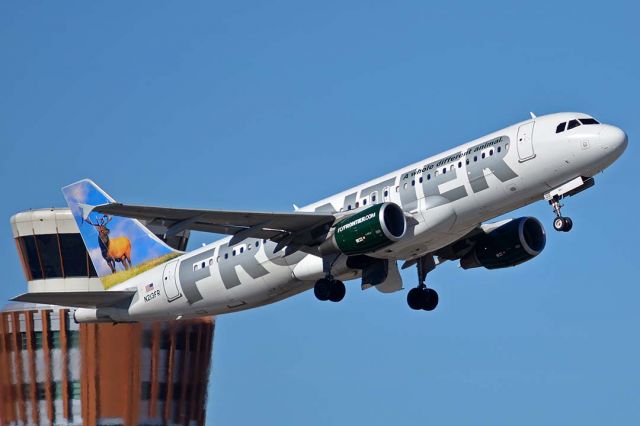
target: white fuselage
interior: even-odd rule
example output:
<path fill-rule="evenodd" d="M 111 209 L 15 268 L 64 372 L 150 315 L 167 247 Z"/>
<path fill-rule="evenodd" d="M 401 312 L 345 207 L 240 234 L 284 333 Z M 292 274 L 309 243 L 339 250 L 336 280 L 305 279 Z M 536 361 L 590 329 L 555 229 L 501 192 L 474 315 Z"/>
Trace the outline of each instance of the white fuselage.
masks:
<path fill-rule="evenodd" d="M 530 119 L 490 134 L 304 207 L 299 210 L 328 212 L 340 215 L 378 203 L 388 201 L 398 204 L 410 220 L 404 238 L 370 255 L 395 261 L 413 259 L 447 246 L 464 236 L 483 222 L 543 198 L 544 194 L 579 176 L 591 177 L 615 161 L 627 147 L 626 135 L 618 128 L 604 124 L 584 125 L 556 134 L 556 128 L 560 123 L 590 116 L 578 113 L 559 113 Z M 229 247 L 230 236 L 181 256 L 118 285 L 113 290 L 136 289 L 137 293 L 128 311 L 107 307 L 109 315 L 116 320 L 127 321 L 174 318 L 221 314 L 268 304 L 310 289 L 315 281 L 324 275 L 322 258 L 300 251 L 284 257 L 284 250 L 274 253 L 275 242 L 250 239 Z M 343 280 L 357 278 L 361 271 L 347 268 L 344 258 L 334 264 L 333 275 Z"/>

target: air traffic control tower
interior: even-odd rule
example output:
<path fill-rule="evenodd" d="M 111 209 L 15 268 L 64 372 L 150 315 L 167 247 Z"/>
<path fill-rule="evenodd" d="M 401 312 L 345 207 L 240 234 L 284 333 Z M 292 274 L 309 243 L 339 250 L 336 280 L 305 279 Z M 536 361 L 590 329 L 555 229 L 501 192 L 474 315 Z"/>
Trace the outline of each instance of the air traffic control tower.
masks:
<path fill-rule="evenodd" d="M 132 324 L 76 324 L 73 320 L 73 309 L 57 306 L 14 303 L 6 306 L 0 313 L 0 425 L 30 425 L 35 424 L 58 425 L 204 425 L 208 381 L 215 324 L 212 318 Z M 13 236 L 27 281 L 28 291 L 84 291 L 102 288 L 69 209 L 44 209 L 19 213 L 11 218 Z M 186 246 L 189 235 L 187 231 L 166 242 L 182 251 Z M 152 231 L 161 237 L 165 230 L 151 227 Z"/>

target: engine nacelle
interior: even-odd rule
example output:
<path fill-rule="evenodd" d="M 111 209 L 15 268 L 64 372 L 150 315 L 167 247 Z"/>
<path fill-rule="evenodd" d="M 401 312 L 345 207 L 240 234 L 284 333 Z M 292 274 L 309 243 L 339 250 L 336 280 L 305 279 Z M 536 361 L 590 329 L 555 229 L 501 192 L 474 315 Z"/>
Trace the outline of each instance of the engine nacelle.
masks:
<path fill-rule="evenodd" d="M 347 255 L 367 254 L 385 247 L 401 239 L 404 235 L 407 227 L 403 210 L 395 203 L 386 202 L 381 204 L 374 205 L 341 220 L 334 225 L 334 232 L 327 240 L 320 245 L 319 249 L 321 253 L 326 254 L 340 252 Z"/>
<path fill-rule="evenodd" d="M 497 269 L 515 266 L 531 259 L 539 254 L 544 249 L 546 242 L 546 236 L 543 225 L 535 218 L 531 217 L 523 217 L 513 220 L 490 231 L 479 239 L 472 250 L 460 259 L 461 268 L 468 269 L 482 266 L 488 269 Z"/>

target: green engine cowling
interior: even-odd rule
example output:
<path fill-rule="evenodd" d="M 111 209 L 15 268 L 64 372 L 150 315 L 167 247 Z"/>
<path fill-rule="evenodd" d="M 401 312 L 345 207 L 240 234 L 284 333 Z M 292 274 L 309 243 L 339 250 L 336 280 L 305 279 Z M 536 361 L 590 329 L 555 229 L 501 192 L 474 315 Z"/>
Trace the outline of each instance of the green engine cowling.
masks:
<path fill-rule="evenodd" d="M 319 247 L 321 253 L 325 254 L 339 252 L 348 255 L 366 254 L 385 247 L 402 238 L 406 230 L 406 221 L 403 210 L 395 203 L 386 202 L 381 204 L 374 205 L 355 213 L 348 217 L 334 224 L 334 234 Z"/>

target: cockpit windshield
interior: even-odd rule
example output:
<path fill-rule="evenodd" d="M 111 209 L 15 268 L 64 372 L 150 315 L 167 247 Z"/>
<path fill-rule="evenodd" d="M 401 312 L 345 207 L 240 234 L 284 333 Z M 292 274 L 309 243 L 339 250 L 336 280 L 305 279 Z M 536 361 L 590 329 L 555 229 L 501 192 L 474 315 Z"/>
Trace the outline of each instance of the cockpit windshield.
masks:
<path fill-rule="evenodd" d="M 559 124 L 556 129 L 556 133 L 560 133 L 577 127 L 581 125 L 589 125 L 600 124 L 598 121 L 592 118 L 581 118 L 579 119 L 575 119 L 565 122 Z"/>
<path fill-rule="evenodd" d="M 581 125 L 579 121 L 574 119 L 575 120 L 570 120 L 568 123 L 567 130 L 568 130 L 572 129 Z"/>

